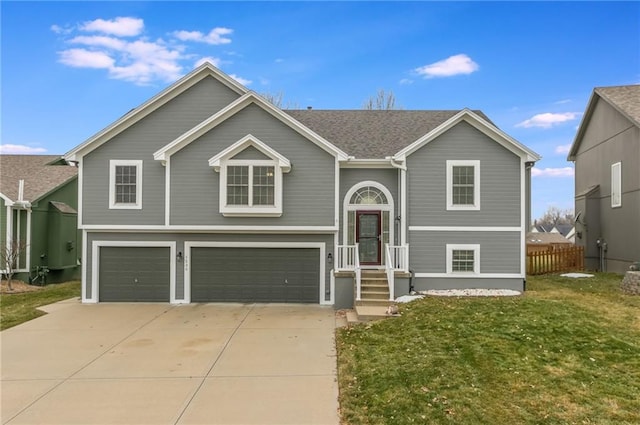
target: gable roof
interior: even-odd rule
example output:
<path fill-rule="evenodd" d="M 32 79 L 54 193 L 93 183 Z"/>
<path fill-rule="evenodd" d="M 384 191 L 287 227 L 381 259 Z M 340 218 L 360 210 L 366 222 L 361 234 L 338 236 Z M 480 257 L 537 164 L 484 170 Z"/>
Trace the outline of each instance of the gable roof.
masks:
<path fill-rule="evenodd" d="M 57 162 L 62 158 L 58 155 L 0 155 L 0 192 L 7 201 L 14 202 L 18 201 L 19 180 L 24 180 L 24 190 L 23 197 L 25 201 L 35 202 L 55 189 L 73 179 L 77 176 L 78 168 L 66 165 L 51 165 L 51 163 Z"/>
<path fill-rule="evenodd" d="M 628 119 L 636 126 L 640 128 L 640 85 L 627 85 L 623 86 L 597 87 L 593 90 L 592 94 L 588 102 L 586 110 L 580 124 L 573 143 L 567 158 L 570 161 L 575 161 L 575 157 L 588 123 L 594 110 L 598 98 L 602 99 Z"/>
<path fill-rule="evenodd" d="M 165 104 L 208 76 L 212 76 L 239 95 L 242 95 L 248 92 L 246 88 L 229 76 L 225 74 L 208 62 L 207 61 L 138 107 L 133 109 L 120 118 L 73 149 L 65 154 L 64 158 L 69 161 L 76 161 L 78 156 L 82 156 L 96 148 L 106 141 L 120 133 Z"/>
<path fill-rule="evenodd" d="M 469 116 L 475 117 L 475 124 L 484 127 L 491 128 L 491 137 L 499 136 L 520 151 L 526 152 L 534 160 L 539 159 L 538 155 L 508 136 L 496 127 L 484 113 L 467 109 L 459 110 L 315 110 L 290 110 L 284 111 L 357 159 L 381 159 L 398 155 L 402 156 L 408 154 L 407 150 L 415 143 L 427 142 L 426 136 L 431 135 L 435 137 Z"/>
<path fill-rule="evenodd" d="M 569 240 L 559 233 L 551 232 L 546 233 L 542 232 L 538 233 L 530 232 L 526 234 L 526 243 L 535 245 L 538 244 L 572 244 Z"/>

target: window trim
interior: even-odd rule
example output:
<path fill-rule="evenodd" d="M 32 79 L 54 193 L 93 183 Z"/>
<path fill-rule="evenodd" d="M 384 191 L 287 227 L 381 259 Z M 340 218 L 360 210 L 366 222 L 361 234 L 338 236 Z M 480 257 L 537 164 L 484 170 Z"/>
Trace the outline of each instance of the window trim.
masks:
<path fill-rule="evenodd" d="M 143 160 L 110 160 L 109 177 L 109 209 L 142 209 L 142 182 Z M 136 203 L 116 203 L 116 197 L 115 182 L 116 176 L 116 166 L 136 166 Z"/>
<path fill-rule="evenodd" d="M 276 160 L 236 160 L 230 159 L 220 161 L 220 189 L 219 204 L 220 212 L 225 216 L 282 216 L 282 171 Z M 227 174 L 230 166 L 249 166 L 249 190 L 248 195 L 249 205 L 231 205 L 227 204 Z M 270 166 L 274 168 L 274 205 L 253 205 L 252 190 L 253 192 L 253 166 Z"/>
<path fill-rule="evenodd" d="M 622 207 L 622 162 L 618 162 L 611 165 L 611 208 L 617 208 Z"/>
<path fill-rule="evenodd" d="M 464 275 L 462 276 L 479 275 L 480 273 L 480 244 L 446 244 L 446 273 L 449 275 Z M 465 250 L 474 251 L 474 270 L 471 272 L 453 271 L 453 252 L 457 250 Z"/>
<path fill-rule="evenodd" d="M 480 210 L 480 160 L 446 160 L 446 209 L 449 211 L 476 211 Z M 458 205 L 453 203 L 453 168 L 457 166 L 474 166 L 474 204 L 470 205 Z"/>

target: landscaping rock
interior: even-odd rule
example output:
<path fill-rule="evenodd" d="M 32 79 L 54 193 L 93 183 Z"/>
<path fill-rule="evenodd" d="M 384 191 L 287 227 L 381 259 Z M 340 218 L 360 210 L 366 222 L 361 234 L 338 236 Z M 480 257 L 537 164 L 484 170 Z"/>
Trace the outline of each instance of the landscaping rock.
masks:
<path fill-rule="evenodd" d="M 623 293 L 634 295 L 640 295 L 640 271 L 627 271 L 622 281 L 621 285 L 621 289 Z"/>

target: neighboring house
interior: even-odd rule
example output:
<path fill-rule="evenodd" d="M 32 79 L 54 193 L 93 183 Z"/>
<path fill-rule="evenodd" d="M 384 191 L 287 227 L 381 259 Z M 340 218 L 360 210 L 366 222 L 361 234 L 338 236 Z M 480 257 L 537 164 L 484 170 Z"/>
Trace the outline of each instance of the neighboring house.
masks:
<path fill-rule="evenodd" d="M 533 225 L 529 233 L 556 233 L 561 235 L 565 238 L 572 243 L 575 243 L 575 226 L 570 224 L 560 224 L 552 225 L 538 224 L 535 220 Z M 529 239 L 529 236 L 526 237 Z"/>
<path fill-rule="evenodd" d="M 64 158 L 79 165 L 79 225 L 84 235 L 82 302 L 121 301 L 161 301 L 177 303 L 222 301 L 301 302 L 351 307 L 356 299 L 375 295 L 388 299 L 413 289 L 444 288 L 505 288 L 523 290 L 525 275 L 525 223 L 529 222 L 530 169 L 539 156 L 498 129 L 483 114 L 466 109 L 458 111 L 282 111 L 207 62 L 66 154 Z M 368 291 L 362 290 L 366 280 L 371 284 Z"/>
<path fill-rule="evenodd" d="M 0 155 L 0 243 L 4 246 L 24 247 L 20 251 L 14 278 L 26 281 L 31 277 L 36 277 L 37 268 L 44 266 L 50 271 L 46 275 L 47 283 L 80 278 L 80 233 L 77 229 L 77 168 L 70 166 L 58 155 Z"/>
<path fill-rule="evenodd" d="M 631 264 L 640 260 L 640 85 L 595 88 L 588 103 L 587 108 L 568 156 L 568 160 L 575 162 L 575 188 L 576 244 L 585 247 L 585 266 L 589 269 L 624 273 Z"/>
<path fill-rule="evenodd" d="M 568 239 L 558 232 L 529 232 L 526 236 L 527 252 L 532 252 L 554 250 L 573 246 L 573 243 Z"/>

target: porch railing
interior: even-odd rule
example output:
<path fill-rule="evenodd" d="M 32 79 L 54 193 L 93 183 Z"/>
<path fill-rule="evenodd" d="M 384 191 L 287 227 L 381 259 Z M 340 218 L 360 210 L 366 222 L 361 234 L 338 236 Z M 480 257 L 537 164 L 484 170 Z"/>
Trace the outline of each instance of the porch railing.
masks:
<path fill-rule="evenodd" d="M 394 292 L 394 281 L 395 277 L 394 262 L 392 256 L 392 248 L 389 244 L 385 244 L 385 258 L 386 266 L 385 264 L 389 295 L 389 301 L 395 301 Z"/>
<path fill-rule="evenodd" d="M 337 259 L 337 270 L 355 270 L 356 264 L 356 259 L 358 258 L 357 249 L 357 245 L 338 245 L 337 248 L 338 252 Z"/>
<path fill-rule="evenodd" d="M 396 246 L 392 245 L 387 245 L 389 254 L 386 259 L 387 263 L 391 265 L 394 270 L 408 272 L 409 270 L 409 244 L 405 245 Z"/>
<path fill-rule="evenodd" d="M 355 267 L 356 289 L 356 300 L 360 301 L 361 299 L 361 269 L 359 257 L 359 244 L 356 243 L 355 248 Z"/>

